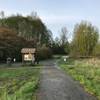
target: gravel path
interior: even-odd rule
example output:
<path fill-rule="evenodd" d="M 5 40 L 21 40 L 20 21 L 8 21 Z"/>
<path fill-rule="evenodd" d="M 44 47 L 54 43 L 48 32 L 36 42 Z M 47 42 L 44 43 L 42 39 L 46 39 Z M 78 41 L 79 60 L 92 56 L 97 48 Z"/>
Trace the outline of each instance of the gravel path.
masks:
<path fill-rule="evenodd" d="M 85 92 L 81 86 L 69 76 L 67 75 L 62 71 L 56 67 L 55 68 L 55 64 L 54 61 L 50 60 L 43 62 L 44 65 L 43 70 L 41 73 L 40 88 L 37 96 L 37 100 L 97 100 L 96 98 L 92 96 Z"/>

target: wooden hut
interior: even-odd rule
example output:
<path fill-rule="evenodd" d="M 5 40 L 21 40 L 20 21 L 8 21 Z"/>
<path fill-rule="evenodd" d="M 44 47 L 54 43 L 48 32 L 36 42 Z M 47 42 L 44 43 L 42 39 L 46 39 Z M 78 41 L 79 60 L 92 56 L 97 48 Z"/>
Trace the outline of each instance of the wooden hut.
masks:
<path fill-rule="evenodd" d="M 34 48 L 24 48 L 21 50 L 22 56 L 22 62 L 30 62 L 34 63 L 35 61 L 35 57 L 36 49 Z"/>

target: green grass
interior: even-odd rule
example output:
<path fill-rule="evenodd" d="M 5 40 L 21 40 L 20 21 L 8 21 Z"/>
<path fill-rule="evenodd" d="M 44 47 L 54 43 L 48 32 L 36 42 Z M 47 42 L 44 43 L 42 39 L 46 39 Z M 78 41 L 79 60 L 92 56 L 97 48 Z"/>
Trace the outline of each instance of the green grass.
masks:
<path fill-rule="evenodd" d="M 40 68 L 28 67 L 21 67 L 17 68 L 1 68 L 0 71 L 0 100 L 36 100 L 35 92 L 38 86 L 40 74 L 40 70 L 41 70 Z"/>
<path fill-rule="evenodd" d="M 83 85 L 86 91 L 96 96 L 98 96 L 96 97 L 100 100 L 100 63 L 99 65 L 100 61 L 99 59 L 98 61 L 98 59 L 94 61 L 94 60 L 89 59 L 81 60 L 83 59 L 79 60 L 76 60 L 70 59 L 68 60 L 67 61 L 67 62 L 62 61 L 64 60 L 59 60 L 58 64 L 59 64 L 62 69 L 64 70 L 76 80 L 78 80 L 80 83 L 81 84 Z"/>

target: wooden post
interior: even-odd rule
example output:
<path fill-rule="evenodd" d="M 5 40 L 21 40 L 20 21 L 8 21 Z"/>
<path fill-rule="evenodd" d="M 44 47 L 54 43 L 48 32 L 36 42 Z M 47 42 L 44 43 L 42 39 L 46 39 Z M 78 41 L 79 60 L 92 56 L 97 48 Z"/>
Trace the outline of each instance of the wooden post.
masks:
<path fill-rule="evenodd" d="M 24 65 L 24 54 L 22 54 L 22 62 Z"/>

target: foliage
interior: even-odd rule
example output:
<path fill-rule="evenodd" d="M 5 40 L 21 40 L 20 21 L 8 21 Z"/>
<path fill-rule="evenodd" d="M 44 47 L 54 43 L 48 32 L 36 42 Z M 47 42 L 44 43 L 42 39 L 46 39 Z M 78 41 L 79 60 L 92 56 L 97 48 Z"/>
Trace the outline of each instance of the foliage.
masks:
<path fill-rule="evenodd" d="M 36 94 L 35 96 L 35 91 L 38 85 L 40 73 L 40 69 L 38 68 L 39 69 L 35 69 L 31 67 L 27 68 L 29 67 L 22 68 L 22 67 L 20 68 L 5 68 L 7 69 L 2 68 L 0 71 L 0 81 L 1 79 L 0 84 L 0 99 L 5 100 L 36 100 L 35 98 Z"/>
<path fill-rule="evenodd" d="M 17 35 L 22 37 L 25 38 L 25 39 L 30 41 L 34 41 L 35 46 L 36 44 L 36 43 L 40 42 L 41 44 L 46 43 L 44 44 L 49 44 L 47 43 L 51 41 L 49 41 L 51 37 L 48 37 L 52 35 L 50 34 L 49 33 L 49 32 L 45 25 L 44 24 L 41 20 L 40 18 L 35 18 L 34 20 L 33 16 L 24 17 L 20 15 L 15 15 L 17 16 L 11 16 L 6 18 L 0 19 L 0 26 L 7 27 L 14 30 L 17 34 Z M 2 23 L 3 21 L 3 25 Z"/>
<path fill-rule="evenodd" d="M 22 49 L 25 45 L 26 43 L 27 45 L 27 41 L 24 39 L 18 36 L 17 35 L 13 30 L 7 28 L 1 27 L 0 28 L 0 52 L 1 52 L 0 56 L 0 60 L 6 60 L 7 57 L 13 57 L 11 58 L 16 57 L 17 60 L 19 60 L 20 55 L 21 57 L 20 53 L 21 47 Z"/>
<path fill-rule="evenodd" d="M 74 31 L 74 35 L 71 45 L 72 48 L 70 49 L 72 50 L 71 53 L 73 56 L 88 56 L 92 55 L 94 48 L 96 45 L 98 41 L 98 32 L 97 28 L 90 23 L 89 23 L 85 21 L 83 22 L 79 23 L 81 24 L 76 24 Z"/>
<path fill-rule="evenodd" d="M 47 59 L 52 57 L 52 52 L 50 48 L 45 45 L 44 45 L 41 47 L 37 48 L 37 55 L 39 60 Z"/>
<path fill-rule="evenodd" d="M 98 42 L 97 45 L 96 45 L 94 50 L 93 53 L 94 56 L 100 57 L 100 42 Z"/>
<path fill-rule="evenodd" d="M 82 59 L 78 60 L 70 59 L 68 60 L 67 61 L 67 62 L 62 61 L 64 60 L 60 60 L 59 64 L 61 68 L 71 75 L 74 79 L 80 81 L 80 84 L 84 85 L 85 90 L 88 92 L 97 96 L 99 100 L 100 100 L 100 76 L 99 78 L 100 74 L 100 60 L 98 59 L 88 59 L 80 60 Z"/>

